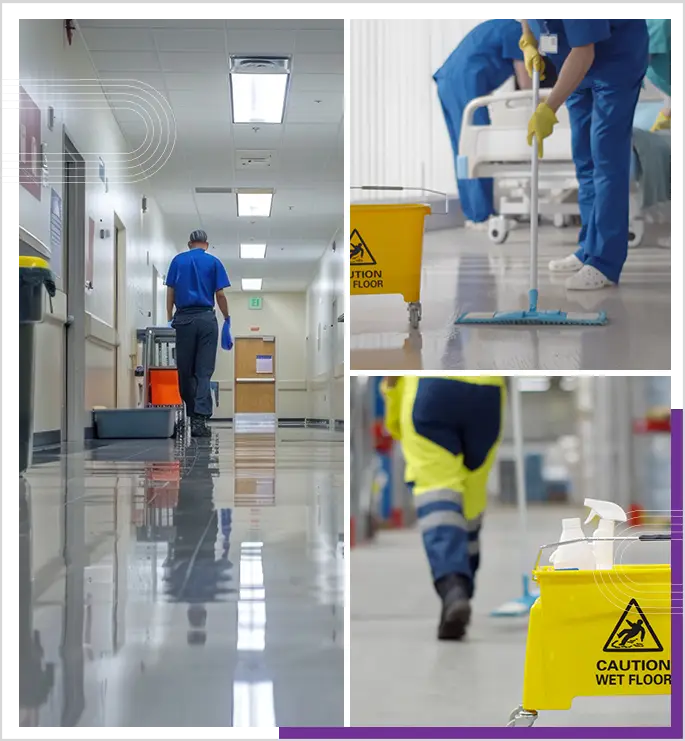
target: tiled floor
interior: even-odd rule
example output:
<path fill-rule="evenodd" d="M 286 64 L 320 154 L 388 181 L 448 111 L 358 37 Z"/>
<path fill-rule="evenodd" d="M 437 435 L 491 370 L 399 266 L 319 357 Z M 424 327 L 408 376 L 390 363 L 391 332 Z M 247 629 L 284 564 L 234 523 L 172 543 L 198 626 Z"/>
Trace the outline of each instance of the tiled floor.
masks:
<path fill-rule="evenodd" d="M 438 642 L 435 637 L 440 606 L 432 586 L 418 531 L 408 530 L 380 533 L 376 542 L 355 548 L 351 558 L 351 725 L 438 726 L 505 726 L 511 710 L 521 702 L 527 618 L 490 618 L 489 611 L 521 595 L 522 562 L 517 515 L 513 509 L 492 509 L 486 516 L 482 545 L 482 567 L 479 573 L 472 624 L 467 641 L 453 644 Z M 596 698 L 577 698 L 571 711 L 541 713 L 535 727 L 556 726 L 670 726 L 670 697 L 663 696 L 648 697 Z M 539 544 L 553 542 L 559 531 L 561 517 L 571 516 L 566 509 L 545 507 L 531 509 L 526 563 L 533 564 Z M 669 563 L 669 552 L 665 543 L 633 543 L 624 554 L 625 561 Z"/>
<path fill-rule="evenodd" d="M 567 292 L 564 286 L 565 277 L 553 277 L 546 268 L 549 260 L 572 252 L 577 230 L 543 227 L 540 232 L 539 309 L 591 312 L 606 310 L 610 323 L 603 327 L 492 327 L 471 328 L 452 324 L 461 311 L 498 311 L 527 309 L 529 231 L 523 227 L 512 232 L 505 245 L 493 245 L 486 234 L 458 228 L 425 234 L 421 291 L 423 316 L 419 331 L 410 331 L 407 312 L 401 296 L 355 296 L 351 298 L 351 368 L 359 370 L 463 370 L 670 370 L 670 249 L 642 246 L 631 251 L 619 287 L 596 292 Z"/>
<path fill-rule="evenodd" d="M 243 434 L 217 425 L 210 440 L 117 442 L 58 455 L 38 454 L 22 491 L 20 533 L 20 693 L 23 726 L 265 726 L 343 725 L 343 564 L 340 543 L 343 521 L 343 447 L 341 434 L 295 429 Z"/>

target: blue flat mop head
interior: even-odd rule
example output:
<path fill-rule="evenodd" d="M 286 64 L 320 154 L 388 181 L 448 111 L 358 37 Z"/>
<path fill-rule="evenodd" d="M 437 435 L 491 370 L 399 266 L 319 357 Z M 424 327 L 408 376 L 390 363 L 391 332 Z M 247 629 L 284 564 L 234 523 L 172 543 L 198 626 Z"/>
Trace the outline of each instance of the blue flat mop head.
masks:
<path fill-rule="evenodd" d="M 466 312 L 456 317 L 455 324 L 462 325 L 472 324 L 477 325 L 532 325 L 599 326 L 607 324 L 607 313 L 603 311 L 596 313 L 580 313 L 556 311 L 532 311 L 503 312 Z"/>

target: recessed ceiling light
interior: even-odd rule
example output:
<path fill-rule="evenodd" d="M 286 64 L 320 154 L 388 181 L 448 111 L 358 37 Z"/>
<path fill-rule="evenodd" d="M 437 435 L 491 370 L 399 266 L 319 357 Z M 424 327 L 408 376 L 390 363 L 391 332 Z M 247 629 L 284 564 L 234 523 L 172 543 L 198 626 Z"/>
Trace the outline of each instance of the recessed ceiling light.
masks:
<path fill-rule="evenodd" d="M 230 86 L 233 124 L 252 124 L 256 123 L 277 124 L 283 123 L 289 78 L 289 59 L 255 59 L 231 57 Z"/>
<path fill-rule="evenodd" d="M 240 244 L 240 259 L 265 259 L 267 244 Z"/>
<path fill-rule="evenodd" d="M 243 291 L 261 291 L 262 287 L 262 278 L 242 278 L 241 281 L 241 286 Z"/>
<path fill-rule="evenodd" d="M 237 192 L 237 208 L 239 217 L 270 217 L 271 211 L 273 196 L 273 192 Z"/>

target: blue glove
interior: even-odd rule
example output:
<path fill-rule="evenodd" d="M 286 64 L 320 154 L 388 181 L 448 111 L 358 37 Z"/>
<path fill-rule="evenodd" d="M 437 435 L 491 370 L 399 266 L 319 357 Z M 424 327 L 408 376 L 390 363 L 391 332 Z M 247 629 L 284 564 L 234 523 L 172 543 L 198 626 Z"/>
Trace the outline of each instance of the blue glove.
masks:
<path fill-rule="evenodd" d="M 221 334 L 221 345 L 222 349 L 228 351 L 233 348 L 233 341 L 231 333 L 231 321 L 229 315 L 224 321 Z"/>

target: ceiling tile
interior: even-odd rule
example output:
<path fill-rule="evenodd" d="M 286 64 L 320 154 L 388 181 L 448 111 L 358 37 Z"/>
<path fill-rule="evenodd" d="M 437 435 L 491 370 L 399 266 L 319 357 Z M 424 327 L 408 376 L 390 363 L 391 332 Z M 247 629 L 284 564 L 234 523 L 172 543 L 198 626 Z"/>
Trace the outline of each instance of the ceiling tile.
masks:
<path fill-rule="evenodd" d="M 223 71 L 227 69 L 227 63 L 226 54 L 219 52 L 160 52 L 159 56 L 162 70 L 166 72 L 186 72 L 215 73 Z"/>
<path fill-rule="evenodd" d="M 293 93 L 300 92 L 315 91 L 338 92 L 341 96 L 344 91 L 344 74 L 300 74 L 293 74 L 291 85 L 291 90 Z"/>
<path fill-rule="evenodd" d="M 338 124 L 289 123 L 285 126 L 284 139 L 284 145 L 296 147 L 318 147 L 322 148 L 335 146 L 338 138 Z"/>
<path fill-rule="evenodd" d="M 284 127 L 279 125 L 266 125 L 255 127 L 245 124 L 246 125 L 233 126 L 233 135 L 236 148 L 241 149 L 256 149 L 258 150 L 275 148 L 279 146 L 282 140 L 284 132 Z M 256 132 L 254 128 L 258 129 Z"/>
<path fill-rule="evenodd" d="M 143 28 L 135 28 L 123 29 L 118 32 L 110 28 L 92 27 L 87 27 L 82 29 L 87 48 L 92 52 L 154 51 L 151 29 Z"/>
<path fill-rule="evenodd" d="M 226 44 L 226 34 L 224 28 L 214 30 L 204 29 L 178 29 L 154 30 L 153 35 L 157 49 L 161 52 L 186 52 L 190 51 L 217 52 L 225 54 Z"/>
<path fill-rule="evenodd" d="M 165 87 L 165 79 L 163 73 L 145 72 L 107 72 L 100 76 L 104 90 L 110 89 L 115 92 L 122 92 L 126 89 L 134 90 L 140 87 L 156 95 L 162 95 Z"/>
<path fill-rule="evenodd" d="M 228 42 L 228 54 L 268 55 L 272 56 L 280 54 L 289 55 L 293 53 L 295 44 L 295 33 L 286 31 L 250 30 L 233 31 L 229 30 L 227 34 Z"/>
<path fill-rule="evenodd" d="M 313 30 L 340 29 L 344 29 L 344 21 L 340 19 L 320 20 L 288 20 L 284 19 L 264 20 L 255 19 L 253 20 L 227 20 L 226 24 L 229 30 L 237 29 L 241 30 L 245 29 L 292 30 L 309 29 Z"/>
<path fill-rule="evenodd" d="M 110 72 L 158 72 L 160 67 L 156 52 L 93 52 L 91 55 L 96 68 L 104 78 Z"/>
<path fill-rule="evenodd" d="M 304 30 L 298 31 L 296 38 L 296 52 L 313 53 L 344 53 L 344 29 L 334 31 L 326 30 Z"/>
<path fill-rule="evenodd" d="M 305 54 L 295 53 L 293 61 L 293 72 L 296 74 L 300 73 L 319 74 L 344 74 L 344 54 Z"/>
<path fill-rule="evenodd" d="M 164 75 L 166 86 L 169 91 L 176 90 L 201 90 L 213 93 L 220 92 L 228 96 L 228 71 L 224 70 L 216 73 L 206 72 L 187 73 L 181 72 L 169 72 Z"/>

